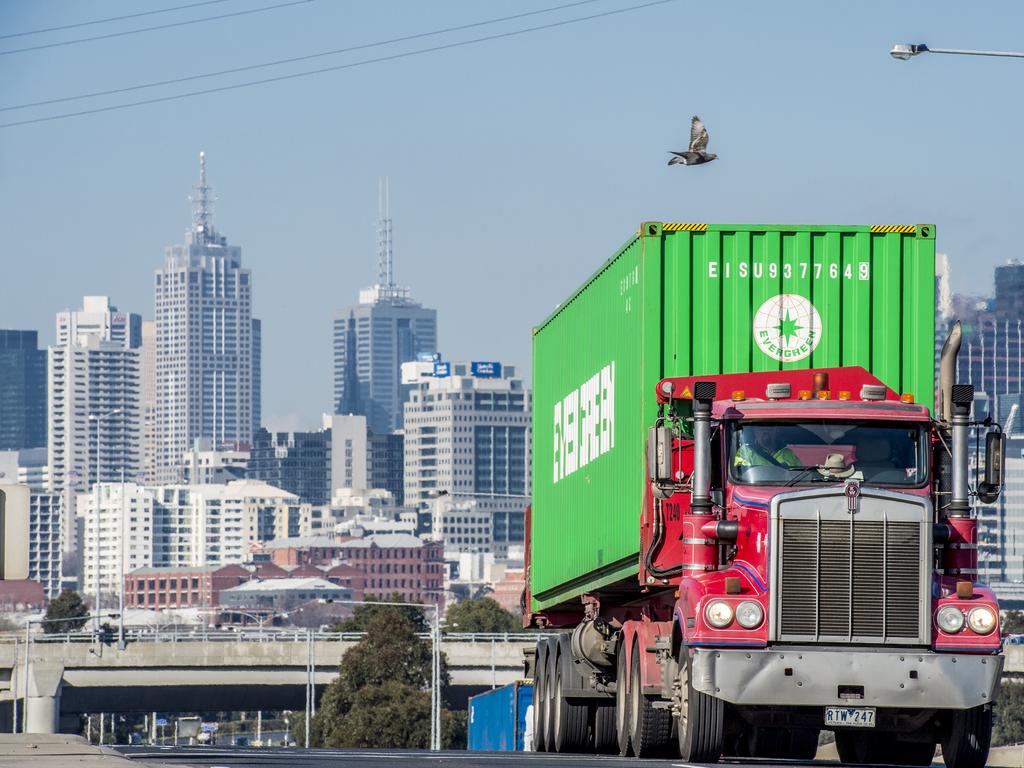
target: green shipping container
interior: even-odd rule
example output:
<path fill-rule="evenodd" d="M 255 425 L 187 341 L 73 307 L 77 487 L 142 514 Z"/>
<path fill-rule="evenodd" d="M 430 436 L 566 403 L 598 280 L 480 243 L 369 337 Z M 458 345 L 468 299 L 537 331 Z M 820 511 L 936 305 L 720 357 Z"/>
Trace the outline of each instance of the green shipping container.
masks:
<path fill-rule="evenodd" d="M 579 601 L 578 596 L 619 582 L 635 584 L 638 569 L 639 523 L 645 486 L 645 437 L 656 416 L 655 386 L 662 377 L 861 365 L 896 391 L 913 393 L 918 402 L 933 407 L 935 226 L 811 226 L 664 224 L 650 222 L 533 332 L 533 464 L 530 580 L 533 611 Z"/>

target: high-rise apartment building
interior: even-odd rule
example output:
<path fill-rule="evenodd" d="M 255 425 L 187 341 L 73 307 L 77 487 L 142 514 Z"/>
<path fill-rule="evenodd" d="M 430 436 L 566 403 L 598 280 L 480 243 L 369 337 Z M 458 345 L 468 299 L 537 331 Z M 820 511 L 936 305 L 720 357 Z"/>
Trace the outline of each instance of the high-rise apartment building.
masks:
<path fill-rule="evenodd" d="M 155 275 L 157 455 L 155 471 L 160 482 L 177 482 L 182 476 L 181 458 L 197 438 L 211 438 L 215 447 L 249 444 L 258 415 L 259 374 L 254 371 L 258 356 L 259 326 L 252 321 L 252 272 L 242 267 L 241 248 L 230 244 L 213 226 L 211 189 L 206 180 L 205 157 L 200 152 L 200 177 L 193 199 L 193 222 L 184 244 L 168 247 L 164 266 Z"/>
<path fill-rule="evenodd" d="M 29 571 L 28 578 L 41 584 L 47 599 L 53 599 L 59 594 L 61 587 L 62 544 L 61 540 L 64 500 L 61 494 L 33 491 L 30 495 L 29 526 Z"/>
<path fill-rule="evenodd" d="M 47 352 L 38 348 L 38 332 L 29 330 L 0 330 L 0 397 L 0 450 L 16 450 L 45 446 L 47 435 L 46 376 Z"/>
<path fill-rule="evenodd" d="M 67 551 L 75 547 L 74 494 L 97 482 L 110 482 L 124 478 L 135 480 L 142 468 L 143 452 L 142 442 L 143 420 L 141 385 L 141 320 L 140 315 L 122 312 L 104 296 L 85 296 L 81 310 L 59 312 L 56 316 L 56 344 L 49 349 L 48 397 L 49 405 L 47 460 L 49 467 L 49 491 L 63 494 L 68 512 L 64 517 L 64 545 Z"/>
<path fill-rule="evenodd" d="M 157 456 L 158 449 L 157 438 L 158 434 L 156 388 L 156 323 L 151 320 L 144 320 L 141 325 L 140 365 L 143 430 L 142 436 L 143 454 L 143 465 L 142 472 L 145 482 L 152 483 L 156 478 Z"/>
<path fill-rule="evenodd" d="M 334 386 L 335 414 L 365 414 L 371 432 L 379 435 L 401 429 L 403 416 L 400 371 L 402 363 L 416 360 L 418 356 L 435 352 L 437 347 L 437 319 L 435 310 L 426 308 L 412 299 L 409 289 L 397 286 L 394 279 L 392 248 L 392 230 L 387 189 L 384 185 L 379 192 L 378 249 L 378 283 L 360 292 L 359 303 L 337 312 L 334 322 Z"/>
<path fill-rule="evenodd" d="M 133 482 L 117 483 L 104 482 L 97 485 L 91 492 L 78 494 L 76 506 L 81 518 L 81 545 L 82 592 L 91 597 L 96 594 L 98 578 L 100 594 L 108 596 L 106 600 L 101 597 L 102 606 L 110 605 L 120 589 L 123 575 L 136 569 L 153 565 L 154 538 L 159 528 L 154 511 L 154 495 L 152 491 Z"/>
<path fill-rule="evenodd" d="M 418 506 L 444 494 L 455 500 L 471 499 L 476 502 L 476 511 L 491 514 L 495 555 L 504 556 L 509 545 L 521 543 L 524 537 L 524 513 L 530 491 L 530 440 L 532 397 L 513 367 L 494 362 L 468 363 L 437 363 L 434 377 L 421 379 L 411 364 L 406 379 L 415 385 L 405 406 L 405 505 Z"/>

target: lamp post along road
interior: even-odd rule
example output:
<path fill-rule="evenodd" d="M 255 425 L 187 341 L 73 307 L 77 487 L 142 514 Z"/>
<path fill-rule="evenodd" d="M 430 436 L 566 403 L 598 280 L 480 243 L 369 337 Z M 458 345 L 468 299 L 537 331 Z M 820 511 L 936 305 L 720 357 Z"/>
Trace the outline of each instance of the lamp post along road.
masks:
<path fill-rule="evenodd" d="M 96 433 L 95 444 L 96 448 L 95 459 L 96 476 L 94 489 L 95 509 L 96 520 L 94 530 L 96 540 L 94 547 L 95 564 L 94 569 L 96 582 L 94 591 L 95 597 L 94 609 L 97 613 L 95 630 L 99 634 L 100 626 L 99 622 L 100 600 L 100 533 L 101 529 L 100 520 L 100 487 L 101 477 L 100 438 L 101 424 L 104 419 L 122 413 L 122 409 L 114 409 L 103 413 L 88 415 L 88 421 L 96 421 Z"/>
<path fill-rule="evenodd" d="M 925 44 L 910 44 L 900 43 L 894 45 L 889 53 L 894 58 L 901 60 L 906 60 L 924 53 L 931 53 L 957 55 L 995 57 L 1024 58 L 1024 52 L 991 51 L 966 49 L 936 48 L 929 47 Z"/>

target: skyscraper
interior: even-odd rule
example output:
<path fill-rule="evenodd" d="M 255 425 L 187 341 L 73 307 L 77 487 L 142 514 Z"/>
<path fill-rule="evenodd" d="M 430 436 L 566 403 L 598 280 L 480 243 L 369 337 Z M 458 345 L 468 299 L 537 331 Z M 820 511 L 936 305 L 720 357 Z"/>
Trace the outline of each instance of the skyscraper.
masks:
<path fill-rule="evenodd" d="M 49 405 L 47 460 L 49 467 L 49 490 L 62 495 L 65 507 L 62 536 L 65 551 L 73 550 L 76 542 L 74 493 L 97 482 L 118 480 L 122 473 L 132 479 L 142 468 L 141 319 L 139 315 L 119 311 L 105 296 L 85 296 L 80 310 L 59 312 L 56 316 L 56 344 L 49 349 L 48 401 Z"/>
<path fill-rule="evenodd" d="M 419 355 L 435 352 L 437 347 L 437 319 L 435 310 L 426 308 L 413 300 L 409 289 L 397 286 L 394 279 L 391 223 L 387 180 L 379 187 L 378 252 L 378 282 L 371 287 L 360 291 L 358 303 L 338 312 L 334 321 L 334 385 L 335 413 L 365 415 L 371 433 L 384 434 L 402 428 L 402 392 L 400 386 L 400 371 L 402 363 L 415 360 Z"/>
<path fill-rule="evenodd" d="M 156 473 L 159 482 L 174 482 L 182 478 L 182 457 L 197 438 L 210 438 L 215 447 L 250 443 L 257 411 L 259 376 L 254 367 L 254 324 L 252 316 L 252 272 L 242 267 L 240 247 L 230 244 L 213 226 L 211 187 L 207 184 L 204 153 L 200 153 L 200 178 L 193 197 L 193 222 L 184 244 L 167 248 L 164 267 L 155 273 L 157 446 Z"/>
<path fill-rule="evenodd" d="M 46 351 L 38 348 L 38 332 L 33 330 L 0 330 L 0 437 L 0 450 L 16 450 L 46 446 Z"/>

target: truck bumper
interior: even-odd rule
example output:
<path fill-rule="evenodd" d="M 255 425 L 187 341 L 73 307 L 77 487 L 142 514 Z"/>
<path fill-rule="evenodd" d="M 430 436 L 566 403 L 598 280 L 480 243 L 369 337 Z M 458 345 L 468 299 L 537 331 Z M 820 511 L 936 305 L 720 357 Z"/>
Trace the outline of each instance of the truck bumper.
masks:
<path fill-rule="evenodd" d="M 794 706 L 866 706 L 919 709 L 964 709 L 993 702 L 1003 666 L 1003 655 L 942 654 L 914 649 L 898 650 L 871 650 L 847 648 L 728 649 L 701 648 L 693 650 L 691 680 L 696 690 L 739 705 Z"/>

